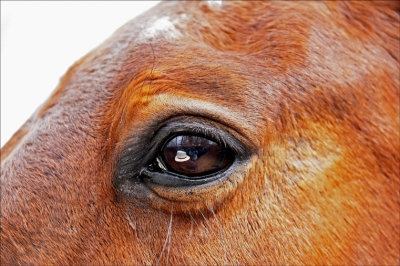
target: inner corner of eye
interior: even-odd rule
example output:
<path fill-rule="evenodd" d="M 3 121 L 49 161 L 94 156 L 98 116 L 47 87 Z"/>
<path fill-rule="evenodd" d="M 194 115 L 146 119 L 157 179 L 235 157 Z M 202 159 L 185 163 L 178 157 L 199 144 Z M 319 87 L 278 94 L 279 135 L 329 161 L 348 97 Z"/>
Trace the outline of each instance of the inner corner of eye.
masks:
<path fill-rule="evenodd" d="M 158 156 L 157 155 L 156 160 L 157 166 L 161 169 L 166 171 L 167 169 L 166 168 Z"/>

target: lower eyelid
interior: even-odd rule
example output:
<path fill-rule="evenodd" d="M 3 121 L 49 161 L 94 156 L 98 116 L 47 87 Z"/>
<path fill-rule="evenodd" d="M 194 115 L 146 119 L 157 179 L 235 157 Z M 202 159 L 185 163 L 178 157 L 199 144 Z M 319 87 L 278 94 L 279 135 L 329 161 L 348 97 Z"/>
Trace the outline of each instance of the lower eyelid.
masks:
<path fill-rule="evenodd" d="M 214 208 L 221 204 L 231 196 L 234 193 L 245 177 L 252 160 L 256 159 L 255 154 L 253 156 L 239 159 L 226 171 L 218 176 L 215 180 L 204 184 L 181 186 L 167 186 L 158 184 L 145 177 L 144 176 L 141 182 L 151 193 L 149 205 L 160 210 L 170 211 L 171 203 L 174 203 L 174 210 L 178 213 L 186 213 L 189 211 L 205 210 L 210 207 Z M 163 176 L 161 175 L 157 177 L 162 181 Z"/>
<path fill-rule="evenodd" d="M 142 176 L 145 181 L 164 186 L 169 187 L 195 186 L 209 183 L 215 180 L 218 180 L 219 176 L 218 175 L 214 175 L 206 178 L 198 179 L 189 179 L 182 176 L 178 176 L 165 172 L 152 172 L 146 169 L 142 172 Z"/>
<path fill-rule="evenodd" d="M 177 213 L 186 213 L 190 211 L 205 210 L 210 207 L 216 207 L 221 204 L 233 194 L 243 181 L 249 168 L 251 161 L 257 158 L 256 154 L 246 156 L 238 156 L 232 165 L 227 169 L 221 173 L 209 177 L 215 180 L 191 180 L 184 183 L 180 180 L 182 187 L 172 183 L 165 185 L 166 176 L 169 173 L 151 173 L 148 169 L 144 168 L 140 172 L 140 176 L 125 178 L 116 184 L 116 187 L 120 198 L 135 205 L 136 200 L 148 205 L 149 207 L 169 212 L 172 204 L 174 204 L 174 211 Z"/>

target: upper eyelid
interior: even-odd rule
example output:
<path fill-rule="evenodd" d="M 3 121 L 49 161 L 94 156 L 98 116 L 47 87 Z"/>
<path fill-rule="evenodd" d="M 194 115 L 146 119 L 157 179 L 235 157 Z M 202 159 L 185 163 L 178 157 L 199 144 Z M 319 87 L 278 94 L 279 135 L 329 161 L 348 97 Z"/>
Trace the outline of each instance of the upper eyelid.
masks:
<path fill-rule="evenodd" d="M 239 134 L 245 138 L 247 138 L 246 132 L 247 130 L 252 131 L 256 130 L 254 122 L 253 123 L 243 116 L 244 112 L 238 112 L 238 110 L 229 108 L 210 101 L 201 100 L 196 98 L 190 98 L 177 94 L 164 93 L 159 95 L 154 96 L 150 105 L 157 105 L 162 104 L 169 114 L 162 119 L 162 120 L 166 121 L 173 117 L 184 116 L 196 117 L 201 118 L 221 124 L 222 124 L 229 128 L 234 130 Z M 242 131 L 242 125 L 246 123 L 246 131 Z"/>
<path fill-rule="evenodd" d="M 143 132 L 149 132 L 148 134 L 144 133 L 147 137 L 148 141 L 151 141 L 159 135 L 161 131 L 167 129 L 177 123 L 181 123 L 179 124 L 183 127 L 173 127 L 176 129 L 180 129 L 185 128 L 179 132 L 188 132 L 192 134 L 200 134 L 204 136 L 209 137 L 215 140 L 226 147 L 227 144 L 231 145 L 233 150 L 238 153 L 244 153 L 247 147 L 249 149 L 251 148 L 230 133 L 214 124 L 217 124 L 224 128 L 228 128 L 227 126 L 222 124 L 218 121 L 216 121 L 207 117 L 184 115 L 172 116 L 162 121 L 155 122 L 159 126 L 149 126 L 149 129 L 144 129 Z M 165 141 L 173 135 L 173 133 L 177 133 L 179 131 L 172 131 L 168 134 L 164 134 L 161 142 Z M 129 139 L 125 142 L 129 143 L 132 142 L 132 145 L 127 144 L 126 149 L 130 149 L 130 146 L 135 146 L 136 142 Z M 238 134 L 242 139 L 246 140 L 247 138 L 238 132 L 235 131 L 237 136 Z M 227 143 L 226 137 L 230 140 L 234 139 L 234 143 Z M 152 127 L 156 127 L 156 129 L 151 130 Z M 241 145 L 235 145 L 233 144 L 240 144 Z M 233 132 L 233 129 L 229 130 Z M 202 121 L 206 120 L 207 122 Z"/>
<path fill-rule="evenodd" d="M 209 124 L 197 121 L 191 121 L 187 122 L 181 122 L 168 124 L 158 130 L 153 137 L 157 137 L 157 135 L 164 130 L 166 131 L 160 142 L 164 143 L 170 139 L 177 135 L 185 134 L 198 135 L 215 140 L 217 142 L 225 147 L 229 147 L 230 148 L 237 153 L 244 153 L 245 148 L 244 148 L 242 143 L 230 134 L 224 130 L 216 127 Z"/>
<path fill-rule="evenodd" d="M 158 127 L 154 132 L 153 137 L 161 130 L 170 124 L 175 123 L 173 122 L 181 121 L 182 123 L 187 121 L 187 123 L 185 123 L 185 126 L 188 126 L 196 124 L 201 124 L 202 126 L 198 127 L 193 126 L 193 130 L 194 129 L 200 130 L 204 128 L 202 127 L 204 125 L 208 127 L 212 127 L 211 124 L 220 124 L 224 126 L 225 127 L 230 127 L 225 125 L 224 125 L 219 121 L 212 118 L 206 116 L 194 115 L 195 116 L 188 114 L 186 115 L 184 114 L 180 115 L 174 115 L 165 119 L 161 122 L 160 122 Z M 214 138 L 219 141 L 223 144 L 225 144 L 223 139 L 220 139 L 220 135 L 219 134 L 215 134 L 210 130 L 203 135 L 207 135 Z M 200 119 L 208 121 L 208 123 L 200 122 Z M 240 132 L 236 132 L 239 134 L 244 138 L 246 138 Z M 218 127 L 213 127 L 217 130 L 223 130 Z M 208 129 L 210 128 L 205 128 Z"/>

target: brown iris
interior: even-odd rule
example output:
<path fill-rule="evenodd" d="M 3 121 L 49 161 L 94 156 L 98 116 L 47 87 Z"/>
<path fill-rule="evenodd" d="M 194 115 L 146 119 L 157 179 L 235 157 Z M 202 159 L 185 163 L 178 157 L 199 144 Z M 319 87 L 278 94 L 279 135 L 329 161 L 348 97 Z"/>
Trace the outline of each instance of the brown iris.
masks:
<path fill-rule="evenodd" d="M 165 165 L 169 171 L 188 176 L 201 176 L 214 173 L 227 167 L 233 162 L 234 156 L 231 150 L 214 141 L 204 137 L 193 135 L 180 135 L 171 139 L 164 147 L 162 151 L 162 158 Z"/>

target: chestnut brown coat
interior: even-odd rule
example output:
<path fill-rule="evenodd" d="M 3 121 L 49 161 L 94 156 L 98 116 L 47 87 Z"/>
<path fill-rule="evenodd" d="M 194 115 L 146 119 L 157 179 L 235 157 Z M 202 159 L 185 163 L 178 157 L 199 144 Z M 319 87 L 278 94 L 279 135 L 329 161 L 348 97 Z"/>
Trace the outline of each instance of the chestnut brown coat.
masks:
<path fill-rule="evenodd" d="M 193 2 L 164 2 L 120 28 L 114 35 L 71 67 L 51 97 L 15 134 L 1 151 L 1 264 L 111 264 L 115 265 L 160 264 L 212 265 L 219 264 L 400 264 L 399 174 L 400 149 L 399 136 L 399 2 L 228 2 L 221 3 Z M 226 133 L 242 145 L 248 157 L 236 165 L 227 178 L 197 186 L 166 186 L 144 182 L 139 176 L 145 164 L 138 154 L 148 149 L 158 128 L 177 122 L 196 123 Z M 137 160 L 127 166 L 122 162 L 125 157 Z"/>

